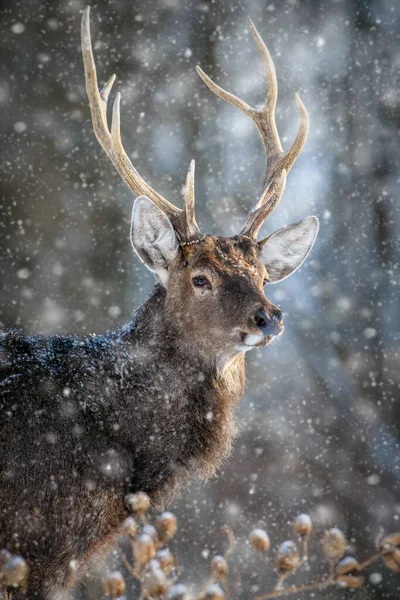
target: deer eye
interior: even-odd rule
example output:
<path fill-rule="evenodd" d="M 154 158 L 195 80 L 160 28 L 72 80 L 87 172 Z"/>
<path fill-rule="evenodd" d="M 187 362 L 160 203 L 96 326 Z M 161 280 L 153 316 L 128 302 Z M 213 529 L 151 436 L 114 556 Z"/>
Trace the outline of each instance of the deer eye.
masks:
<path fill-rule="evenodd" d="M 204 276 L 197 276 L 192 279 L 192 281 L 194 286 L 197 287 L 211 287 L 211 285 L 208 279 Z"/>

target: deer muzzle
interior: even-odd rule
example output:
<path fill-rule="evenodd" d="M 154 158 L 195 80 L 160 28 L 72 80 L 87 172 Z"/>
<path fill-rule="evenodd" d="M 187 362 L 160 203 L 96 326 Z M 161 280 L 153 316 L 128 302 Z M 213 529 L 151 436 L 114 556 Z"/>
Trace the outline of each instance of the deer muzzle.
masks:
<path fill-rule="evenodd" d="M 254 317 L 255 324 L 265 338 L 271 337 L 275 337 L 279 335 L 283 332 L 284 328 L 283 323 L 283 313 L 279 309 L 273 310 L 275 311 L 268 315 L 264 309 L 258 309 Z"/>

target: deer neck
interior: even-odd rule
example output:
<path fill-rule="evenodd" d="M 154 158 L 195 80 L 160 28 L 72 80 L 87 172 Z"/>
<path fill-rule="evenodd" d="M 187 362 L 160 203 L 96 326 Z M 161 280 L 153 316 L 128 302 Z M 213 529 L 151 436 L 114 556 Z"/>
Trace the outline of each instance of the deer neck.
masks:
<path fill-rule="evenodd" d="M 130 468 L 126 466 L 125 481 L 129 491 L 141 489 L 148 491 L 155 502 L 161 502 L 190 475 L 205 479 L 214 474 L 224 457 L 230 453 L 237 431 L 235 412 L 243 393 L 244 381 L 244 358 L 240 355 L 224 369 L 219 369 L 217 359 L 207 358 L 196 350 L 196 345 L 181 337 L 179 329 L 168 319 L 165 308 L 165 291 L 157 285 L 151 296 L 137 312 L 135 319 L 118 331 L 89 340 L 89 346 L 82 346 L 83 356 L 90 356 L 89 393 L 93 389 L 96 393 L 83 394 L 82 408 L 87 427 L 92 428 L 96 441 L 89 446 L 98 448 L 100 461 L 113 449 L 129 464 L 135 465 L 131 481 Z M 70 383 L 70 388 L 81 390 L 82 370 L 78 366 L 68 370 L 76 375 L 77 380 Z M 86 360 L 78 353 L 80 363 Z M 93 477 L 99 472 L 96 465 Z"/>
<path fill-rule="evenodd" d="M 199 340 L 184 328 L 179 326 L 169 317 L 166 308 L 166 290 L 160 285 L 156 285 L 154 290 L 150 297 L 138 310 L 134 321 L 126 326 L 123 330 L 122 335 L 127 335 L 141 349 L 141 353 L 148 357 L 152 363 L 157 356 L 164 362 L 173 362 L 182 361 L 181 364 L 192 365 L 208 373 L 234 394 L 240 393 L 235 382 L 244 377 L 244 353 L 232 352 L 231 354 L 223 353 L 211 354 L 208 348 L 203 348 Z"/>
<path fill-rule="evenodd" d="M 168 429 L 168 419 L 173 418 L 175 431 L 177 422 L 187 433 L 187 443 L 179 449 L 179 460 L 183 469 L 202 478 L 207 478 L 214 474 L 224 457 L 231 452 L 233 441 L 237 434 L 235 412 L 243 394 L 244 386 L 244 354 L 236 356 L 222 366 L 219 356 L 209 357 L 198 351 L 195 341 L 188 339 L 168 318 L 165 308 L 165 290 L 158 285 L 147 302 L 138 310 L 134 324 L 133 339 L 139 356 L 145 356 L 144 372 L 150 373 L 149 383 L 145 387 L 149 392 L 153 385 L 157 397 L 161 385 L 165 393 L 164 401 L 174 407 L 165 413 L 159 430 Z M 169 452 L 172 457 L 174 450 L 170 448 Z"/>

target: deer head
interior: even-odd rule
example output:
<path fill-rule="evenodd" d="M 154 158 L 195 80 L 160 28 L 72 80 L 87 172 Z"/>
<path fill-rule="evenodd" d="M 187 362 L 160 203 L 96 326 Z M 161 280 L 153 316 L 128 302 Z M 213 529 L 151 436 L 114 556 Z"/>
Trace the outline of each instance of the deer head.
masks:
<path fill-rule="evenodd" d="M 267 156 L 267 168 L 261 189 L 240 233 L 234 237 L 216 237 L 202 234 L 195 220 L 194 171 L 194 160 L 190 165 L 187 176 L 183 209 L 174 206 L 146 183 L 132 164 L 123 147 L 120 135 L 120 92 L 115 96 L 110 130 L 107 121 L 107 105 L 110 92 L 115 79 L 114 74 L 99 93 L 90 34 L 89 11 L 88 6 L 83 13 L 82 26 L 82 47 L 86 85 L 96 137 L 127 186 L 138 197 L 133 204 L 131 227 L 131 240 L 133 248 L 145 265 L 154 273 L 165 290 L 165 305 L 169 318 L 206 353 L 232 358 L 249 349 L 266 345 L 283 332 L 283 315 L 279 308 L 270 303 L 264 293 L 264 285 L 281 281 L 293 273 L 303 262 L 313 246 L 318 230 L 318 219 L 312 216 L 290 226 L 280 229 L 261 241 L 256 240 L 262 224 L 279 202 L 285 188 L 286 176 L 304 146 L 308 132 L 309 122 L 307 112 L 299 97 L 295 96 L 301 119 L 300 127 L 294 143 L 289 150 L 283 151 L 275 123 L 275 110 L 277 98 L 277 81 L 274 65 L 268 50 L 253 23 L 249 21 L 250 30 L 259 51 L 266 74 L 268 89 L 265 102 L 261 109 L 253 108 L 237 97 L 218 86 L 197 66 L 197 72 L 205 83 L 216 95 L 237 107 L 253 120 L 259 131 Z"/>

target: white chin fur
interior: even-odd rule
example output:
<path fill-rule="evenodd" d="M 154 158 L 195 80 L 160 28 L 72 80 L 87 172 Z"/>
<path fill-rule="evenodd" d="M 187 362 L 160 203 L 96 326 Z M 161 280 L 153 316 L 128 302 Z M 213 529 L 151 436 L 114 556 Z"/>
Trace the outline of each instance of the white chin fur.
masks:
<path fill-rule="evenodd" d="M 258 344 L 263 341 L 264 337 L 262 334 L 256 334 L 258 335 L 252 334 L 246 334 L 245 338 L 243 343 L 246 348 L 246 349 L 250 349 Z"/>

